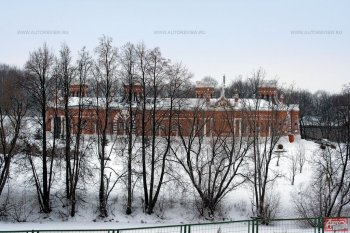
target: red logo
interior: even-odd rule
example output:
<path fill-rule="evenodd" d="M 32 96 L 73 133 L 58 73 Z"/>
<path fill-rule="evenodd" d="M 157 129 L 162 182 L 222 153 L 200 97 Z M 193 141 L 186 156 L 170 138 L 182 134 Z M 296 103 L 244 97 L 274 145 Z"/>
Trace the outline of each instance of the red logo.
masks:
<path fill-rule="evenodd" d="M 324 218 L 324 231 L 335 232 L 347 232 L 348 230 L 348 218 Z"/>

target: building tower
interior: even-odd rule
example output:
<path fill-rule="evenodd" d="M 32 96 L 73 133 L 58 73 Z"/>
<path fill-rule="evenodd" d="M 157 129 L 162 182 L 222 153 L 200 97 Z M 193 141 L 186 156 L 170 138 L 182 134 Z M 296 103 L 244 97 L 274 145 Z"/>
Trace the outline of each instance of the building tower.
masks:
<path fill-rule="evenodd" d="M 283 104 L 284 102 L 284 97 L 282 93 L 279 98 L 279 95 L 278 97 L 277 82 L 274 80 L 264 80 L 259 84 L 257 92 L 258 95 L 257 98 L 262 99 L 269 101 L 270 101 L 274 104 Z"/>
<path fill-rule="evenodd" d="M 81 84 L 71 84 L 69 87 L 70 98 L 71 97 L 79 97 L 80 90 L 81 92 L 81 97 L 86 97 L 87 95 L 88 87 L 89 86 L 85 84 L 79 85 Z"/>
<path fill-rule="evenodd" d="M 272 80 L 267 80 L 269 81 L 263 81 L 259 84 L 258 89 L 258 98 L 268 100 L 268 101 L 273 100 L 276 98 L 277 98 L 277 88 L 276 81 Z"/>
<path fill-rule="evenodd" d="M 198 81 L 197 80 L 195 89 L 196 97 L 197 98 L 205 98 L 207 102 L 208 101 L 212 98 L 213 98 L 214 90 L 214 85 L 208 82 Z"/>
<path fill-rule="evenodd" d="M 130 91 L 131 93 L 131 100 L 136 102 L 140 101 L 141 98 L 143 94 L 143 86 L 139 83 L 135 83 L 131 85 L 124 85 L 124 100 L 127 101 L 130 99 L 128 98 Z"/>

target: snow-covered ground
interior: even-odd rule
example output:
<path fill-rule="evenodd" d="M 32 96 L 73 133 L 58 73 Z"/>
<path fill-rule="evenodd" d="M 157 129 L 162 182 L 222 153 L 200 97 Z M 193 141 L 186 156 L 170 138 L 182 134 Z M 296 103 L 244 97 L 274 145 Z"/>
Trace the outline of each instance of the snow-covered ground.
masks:
<path fill-rule="evenodd" d="M 77 209 L 77 215 L 73 218 L 67 217 L 68 210 L 63 205 L 63 201 L 64 174 L 63 163 L 55 163 L 55 169 L 60 171 L 55 173 L 55 180 L 52 193 L 53 198 L 53 212 L 49 215 L 39 214 L 34 185 L 29 178 L 31 177 L 31 171 L 25 161 L 24 157 L 15 158 L 15 163 L 11 169 L 11 178 L 7 187 L 8 197 L 13 209 L 12 214 L 6 221 L 0 221 L 0 231 L 9 230 L 54 229 L 111 229 L 192 223 L 206 222 L 206 220 L 200 217 L 193 203 L 193 189 L 188 187 L 185 191 L 182 187 L 171 184 L 165 186 L 154 214 L 148 215 L 142 212 L 142 190 L 140 185 L 135 185 L 134 198 L 134 211 L 130 216 L 125 215 L 126 191 L 125 186 L 121 181 L 112 192 L 109 202 L 109 217 L 104 219 L 98 219 L 98 178 L 97 155 L 92 153 L 86 162 L 90 169 L 87 173 L 85 185 L 80 187 L 82 191 L 79 193 L 80 199 Z M 275 195 L 280 197 L 280 205 L 277 217 L 296 217 L 291 197 L 298 194 L 297 188 L 301 185 L 306 185 L 312 174 L 312 166 L 310 161 L 319 145 L 311 141 L 302 140 L 297 136 L 294 143 L 289 143 L 288 138 L 284 136 L 279 143 L 283 145 L 285 151 L 282 155 L 278 167 L 276 158 L 273 162 L 272 170 L 277 170 L 284 175 L 275 182 L 272 190 Z M 222 202 L 215 220 L 219 221 L 251 219 L 251 190 L 250 185 L 243 185 L 226 196 Z M 290 157 L 299 150 L 300 146 L 305 147 L 306 157 L 306 163 L 301 174 L 297 172 L 294 185 L 292 185 L 289 176 Z M 112 159 L 109 163 L 117 169 L 123 169 L 124 163 Z M 23 221 L 14 223 L 16 220 Z"/>

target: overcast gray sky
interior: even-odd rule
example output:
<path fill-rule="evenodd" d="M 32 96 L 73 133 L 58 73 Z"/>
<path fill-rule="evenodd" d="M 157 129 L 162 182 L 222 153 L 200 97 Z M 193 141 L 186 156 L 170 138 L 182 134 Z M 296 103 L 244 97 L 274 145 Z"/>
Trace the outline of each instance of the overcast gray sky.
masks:
<path fill-rule="evenodd" d="M 277 77 L 282 84 L 290 84 L 313 91 L 323 89 L 332 92 L 340 91 L 343 85 L 350 82 L 350 38 L 349 34 L 350 24 L 350 0 L 308 0 L 272 0 L 206 1 L 163 0 L 133 1 L 62 0 L 58 1 L 1 1 L 0 28 L 0 62 L 23 67 L 29 53 L 46 42 L 56 52 L 62 42 L 66 42 L 75 53 L 85 45 L 92 52 L 102 34 L 113 37 L 116 47 L 129 42 L 137 43 L 143 41 L 147 47 L 159 46 L 165 57 L 184 63 L 194 75 L 194 81 L 209 75 L 220 80 L 224 73 L 228 82 L 239 75 L 246 76 L 260 67 L 265 69 L 269 78 Z"/>

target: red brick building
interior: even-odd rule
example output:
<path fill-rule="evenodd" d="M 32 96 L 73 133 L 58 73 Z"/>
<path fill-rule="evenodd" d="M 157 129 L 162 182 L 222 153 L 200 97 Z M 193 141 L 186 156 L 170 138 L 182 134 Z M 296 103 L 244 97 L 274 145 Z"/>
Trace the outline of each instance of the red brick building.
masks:
<path fill-rule="evenodd" d="M 284 135 L 293 134 L 299 134 L 299 110 L 298 105 L 285 105 L 283 99 L 283 95 L 279 95 L 275 82 L 268 81 L 261 84 L 255 98 L 240 98 L 238 93 L 230 98 L 225 96 L 225 87 L 222 86 L 220 98 L 214 98 L 214 87 L 210 84 L 202 82 L 197 82 L 195 93 L 196 98 L 189 98 L 173 99 L 173 105 L 170 109 L 170 98 L 157 98 L 157 110 L 151 112 L 151 105 L 146 105 L 144 131 L 148 134 L 155 130 L 156 135 L 161 136 L 167 135 L 174 136 L 187 136 L 195 134 L 197 136 L 223 136 L 232 135 L 245 137 L 254 135 L 267 136 L 276 133 Z M 97 98 L 87 96 L 89 86 L 83 85 L 81 98 L 77 97 L 80 89 L 78 85 L 72 85 L 70 91 L 71 95 L 69 99 L 69 110 L 72 132 L 76 134 L 76 128 L 80 103 L 81 114 L 84 126 L 82 133 L 91 135 L 97 133 Z M 108 116 L 107 134 L 126 135 L 129 131 L 129 104 L 125 101 L 130 98 L 116 99 L 111 104 L 111 109 Z M 143 88 L 141 84 L 136 84 L 131 87 L 124 86 L 124 97 L 132 92 L 132 106 L 134 126 L 132 130 L 134 135 L 141 135 L 142 124 L 140 106 L 139 102 L 142 98 Z M 60 104 L 57 108 L 50 107 L 47 113 L 47 131 L 51 131 L 56 136 L 64 136 L 65 132 L 64 106 Z M 155 113 L 157 127 L 152 127 L 152 117 Z M 98 112 L 101 118 L 106 114 L 101 107 Z"/>

